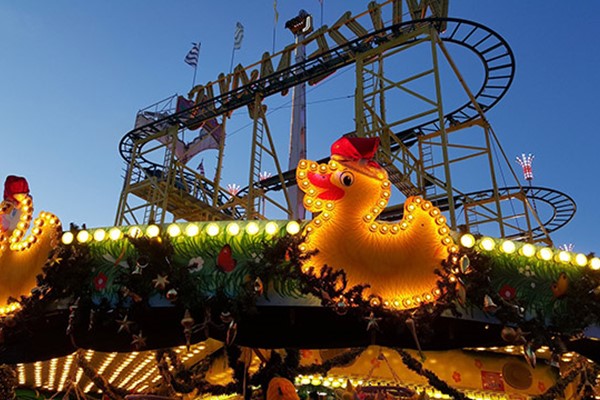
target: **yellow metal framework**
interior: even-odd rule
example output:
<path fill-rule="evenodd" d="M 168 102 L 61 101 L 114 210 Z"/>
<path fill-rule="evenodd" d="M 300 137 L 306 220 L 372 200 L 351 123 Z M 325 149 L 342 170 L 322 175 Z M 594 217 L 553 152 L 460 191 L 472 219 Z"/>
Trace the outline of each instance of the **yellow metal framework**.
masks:
<path fill-rule="evenodd" d="M 500 237 L 518 237 L 525 240 L 535 241 L 531 234 L 532 226 L 540 226 L 544 234 L 535 240 L 551 243 L 548 235 L 536 212 L 523 192 L 514 194 L 501 194 L 498 187 L 492 149 L 493 143 L 497 143 L 482 109 L 469 89 L 434 26 L 428 24 L 396 37 L 388 42 L 356 57 L 356 94 L 355 99 L 356 135 L 363 137 L 378 137 L 382 140 L 378 158 L 388 172 L 391 181 L 404 196 L 421 195 L 446 209 L 450 226 L 455 230 L 462 229 L 477 232 L 481 226 L 494 227 Z M 444 60 L 478 114 L 476 118 L 460 123 L 448 124 L 445 118 L 444 101 L 442 95 L 442 78 L 451 79 L 446 76 L 442 77 L 440 59 Z M 453 171 L 457 165 L 479 157 L 492 185 L 491 194 L 483 198 L 472 198 L 453 183 Z M 401 77 L 398 72 L 405 65 L 396 57 L 424 46 L 430 46 L 430 64 L 414 72 L 414 64 Z M 408 128 L 433 119 L 437 129 L 431 133 L 411 132 Z M 391 100 L 399 94 L 421 105 L 421 109 L 405 112 L 406 104 Z M 470 128 L 475 128 L 480 134 L 473 133 Z M 515 181 L 519 181 L 511 169 Z M 510 208 L 506 206 L 506 202 L 511 202 Z"/>
<path fill-rule="evenodd" d="M 200 221 L 234 219 L 264 219 L 267 205 L 289 215 L 290 206 L 283 175 L 265 113 L 266 107 L 262 103 L 262 98 L 257 95 L 254 102 L 248 106 L 248 114 L 252 119 L 253 125 L 248 187 L 235 195 L 221 185 L 225 140 L 225 135 L 220 135 L 215 175 L 213 180 L 193 169 L 176 157 L 172 144 L 181 139 L 184 128 L 174 125 L 152 135 L 144 137 L 134 142 L 126 172 L 125 181 L 118 207 L 116 225 L 125 225 L 172 222 L 177 220 Z M 283 188 L 283 200 L 261 189 L 260 184 L 263 158 L 270 158 Z M 221 127 L 225 131 L 227 118 L 222 116 Z M 157 163 L 157 158 L 163 162 Z"/>
<path fill-rule="evenodd" d="M 355 120 L 357 136 L 382 138 L 378 157 L 396 188 L 405 196 L 420 195 L 429 199 L 447 212 L 449 224 L 453 229 L 465 228 L 477 232 L 481 226 L 493 226 L 498 236 L 550 242 L 548 234 L 524 191 L 516 193 L 499 190 L 492 151 L 497 141 L 486 119 L 478 96 L 494 97 L 481 92 L 473 95 L 439 35 L 441 30 L 452 29 L 450 41 L 460 42 L 486 60 L 486 74 L 492 69 L 502 69 L 506 65 L 492 66 L 493 60 L 500 59 L 511 52 L 485 58 L 504 44 L 486 44 L 490 31 L 478 43 L 468 43 L 468 39 L 480 26 L 469 25 L 470 32 L 462 38 L 454 35 L 464 23 L 447 18 L 448 2 L 441 0 L 390 0 L 382 4 L 371 2 L 366 12 L 354 17 L 347 12 L 330 28 L 322 27 L 305 40 L 318 48 L 309 57 L 320 56 L 324 64 L 346 59 L 356 64 Z M 259 71 L 237 66 L 233 74 L 219 78 L 222 95 L 219 103 L 214 102 L 213 83 L 197 87 L 198 91 L 207 90 L 199 99 L 207 99 L 206 112 L 221 118 L 223 126 L 233 108 L 226 109 L 226 101 L 247 99 L 240 103 L 246 106 L 253 124 L 251 141 L 248 186 L 236 194 L 230 194 L 221 185 L 225 136 L 221 136 L 215 177 L 211 180 L 181 163 L 166 144 L 177 140 L 185 124 L 178 120 L 177 129 L 170 128 L 149 136 L 142 136 L 131 146 L 129 163 L 117 217 L 117 224 L 134 224 L 175 220 L 264 219 L 268 208 L 292 216 L 288 188 L 292 174 L 282 172 L 266 117 L 261 89 L 297 74 L 299 82 L 307 72 L 304 66 L 288 70 L 291 49 L 289 45 L 281 54 L 278 70 L 273 72 L 272 60 L 275 56 L 263 55 Z M 454 181 L 459 174 L 454 171 L 474 159 L 480 160 L 493 187 L 486 195 L 470 196 L 468 190 L 460 190 Z M 448 74 L 455 79 L 474 113 L 456 121 L 449 120 L 442 88 Z M 277 186 L 284 192 L 276 197 L 261 185 L 263 158 L 269 158 L 276 172 Z M 385 28 L 382 7 L 391 4 L 393 29 Z M 407 54 L 427 55 L 428 61 L 418 66 L 406 61 Z M 374 30 L 370 31 L 356 20 L 367 15 Z M 158 156 L 163 161 L 148 166 L 147 161 Z M 354 34 L 354 38 L 341 34 L 341 27 Z M 317 80 L 328 74 L 324 72 L 311 77 Z M 441 74 L 441 63 L 451 73 Z M 292 86 L 281 84 L 280 91 L 286 91 Z M 531 233 L 533 225 L 538 230 L 535 238 Z M 329 46 L 325 34 L 336 43 Z M 241 87 L 252 87 L 251 91 L 239 91 Z M 502 87 L 489 85 L 485 89 Z M 404 2 L 408 13 L 403 14 Z M 428 22 L 421 18 L 435 18 Z M 335 60 L 342 52 L 345 56 Z"/>

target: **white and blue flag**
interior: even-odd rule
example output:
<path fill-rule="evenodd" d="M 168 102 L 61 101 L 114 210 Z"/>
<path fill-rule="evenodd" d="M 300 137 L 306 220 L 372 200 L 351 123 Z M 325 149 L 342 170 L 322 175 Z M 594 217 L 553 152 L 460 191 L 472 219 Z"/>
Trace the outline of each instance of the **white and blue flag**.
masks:
<path fill-rule="evenodd" d="M 184 60 L 188 65 L 195 67 L 197 66 L 199 54 L 200 46 L 200 42 L 196 43 L 192 43 L 193 45 L 192 49 L 189 51 Z"/>

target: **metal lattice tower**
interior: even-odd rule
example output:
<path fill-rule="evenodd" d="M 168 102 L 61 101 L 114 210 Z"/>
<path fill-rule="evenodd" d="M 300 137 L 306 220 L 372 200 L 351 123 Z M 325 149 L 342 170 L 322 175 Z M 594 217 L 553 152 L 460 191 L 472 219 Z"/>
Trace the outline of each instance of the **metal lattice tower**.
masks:
<path fill-rule="evenodd" d="M 401 197 L 421 195 L 444 211 L 452 228 L 474 231 L 493 229 L 496 236 L 551 243 L 548 234 L 566 224 L 574 214 L 575 204 L 568 196 L 550 189 L 520 186 L 509 162 L 505 160 L 516 184 L 501 188 L 496 179 L 498 161 L 494 153 L 502 150 L 485 114 L 504 96 L 514 77 L 514 57 L 506 42 L 492 30 L 474 22 L 447 17 L 448 2 L 444 0 L 390 0 L 380 4 L 371 2 L 364 13 L 354 16 L 348 11 L 330 27 L 316 29 L 299 43 L 289 45 L 276 55 L 265 53 L 260 62 L 247 69 L 239 64 L 233 72 L 205 85 L 197 85 L 190 94 L 195 95 L 194 104 L 187 109 L 158 113 L 158 117 L 128 133 L 121 142 L 120 151 L 128 164 L 116 224 L 167 222 L 169 218 L 189 220 L 265 218 L 265 202 L 293 216 L 288 189 L 296 184 L 294 170 L 282 171 L 267 121 L 263 100 L 274 94 L 283 93 L 304 82 L 316 83 L 343 67 L 355 64 L 356 82 L 354 117 L 357 125 L 353 135 L 382 138 L 378 159 L 384 167 Z M 223 128 L 230 112 L 247 106 L 253 127 L 248 185 L 233 197 L 220 185 L 225 137 L 219 139 L 217 170 L 212 180 L 191 170 L 169 148 L 187 129 L 216 119 Z M 475 56 L 483 68 L 482 83 L 467 82 L 451 54 L 450 47 L 460 48 Z M 462 185 L 460 171 L 472 162 L 477 162 L 478 179 L 490 182 L 491 188 L 483 190 Z M 551 215 L 543 220 L 531 206 L 533 200 L 551 207 Z M 402 204 L 385 209 L 382 219 L 401 218 Z M 277 169 L 271 178 L 261 179 L 260 175 L 266 160 Z M 292 55 L 298 45 L 306 49 L 306 59 L 292 62 Z M 459 100 L 448 99 L 448 93 L 460 93 Z"/>

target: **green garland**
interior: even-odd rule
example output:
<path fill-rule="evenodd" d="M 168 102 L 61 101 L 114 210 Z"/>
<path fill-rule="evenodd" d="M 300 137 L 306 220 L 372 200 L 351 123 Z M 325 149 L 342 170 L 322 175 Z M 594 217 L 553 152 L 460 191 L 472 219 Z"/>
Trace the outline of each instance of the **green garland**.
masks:
<path fill-rule="evenodd" d="M 128 394 L 126 390 L 118 388 L 112 385 L 102 376 L 98 374 L 96 370 L 92 367 L 86 359 L 82 351 L 80 349 L 77 353 L 76 358 L 77 365 L 81 368 L 84 373 L 106 396 L 112 400 L 124 400 L 124 397 Z"/>
<path fill-rule="evenodd" d="M 170 287 L 177 288 L 177 295 L 172 301 L 180 312 L 188 309 L 195 320 L 202 321 L 206 332 L 209 327 L 228 328 L 213 311 L 229 312 L 233 321 L 248 313 L 254 312 L 256 301 L 263 293 L 257 289 L 255 282 L 260 281 L 264 287 L 277 286 L 279 282 L 294 283 L 298 295 L 311 295 L 319 299 L 323 306 L 363 320 L 371 313 L 378 319 L 404 324 L 409 318 L 414 320 L 418 338 L 425 341 L 433 332 L 433 323 L 444 313 L 460 316 L 459 303 L 465 308 L 481 309 L 487 298 L 498 306 L 489 312 L 502 324 L 527 333 L 526 342 L 534 350 L 545 344 L 558 354 L 566 351 L 564 344 L 566 338 L 580 333 L 587 325 L 600 322 L 600 272 L 585 268 L 580 279 L 571 282 L 569 292 L 559 301 L 570 310 L 568 319 L 558 313 L 544 314 L 543 310 L 528 310 L 516 299 L 504 299 L 493 286 L 490 279 L 496 260 L 473 250 L 462 250 L 460 254 L 450 256 L 435 272 L 439 277 L 437 286 L 441 294 L 435 303 L 425 304 L 413 310 L 393 310 L 373 305 L 372 299 L 365 298 L 366 284 L 349 287 L 345 271 L 323 266 L 318 274 L 302 273 L 301 266 L 311 255 L 299 251 L 305 237 L 287 235 L 274 240 L 264 240 L 259 260 L 249 263 L 250 273 L 246 282 L 233 297 L 226 289 L 224 279 L 218 280 L 212 295 L 202 294 L 189 277 L 189 270 L 174 261 L 174 249 L 167 235 L 154 238 L 128 238 L 133 250 L 125 253 L 125 247 L 119 256 L 127 265 L 131 271 L 138 265 L 144 265 L 144 274 L 122 273 L 116 283 L 126 290 L 119 292 L 114 320 L 144 307 L 147 299 L 156 294 L 158 288 L 152 279 L 158 275 L 169 276 Z M 27 331 L 29 321 L 44 314 L 44 310 L 57 300 L 68 298 L 78 299 L 77 306 L 72 308 L 72 325 L 92 313 L 98 318 L 109 318 L 107 313 L 102 312 L 107 303 L 94 303 L 92 289 L 80 282 L 90 282 L 94 273 L 89 268 L 95 264 L 89 246 L 80 244 L 64 245 L 60 244 L 52 253 L 31 297 L 19 299 L 23 309 L 13 317 L 4 318 L 0 323 L 6 335 L 15 336 Z M 298 352 L 290 350 L 284 361 L 276 354 L 250 379 L 244 376 L 245 370 L 239 351 L 235 346 L 227 346 L 228 363 L 234 370 L 234 383 L 224 386 L 209 385 L 204 378 L 212 357 L 188 370 L 177 364 L 177 357 L 172 354 L 164 353 L 176 368 L 172 381 L 178 392 L 190 393 L 195 387 L 205 393 L 222 394 L 243 392 L 242 383 L 246 379 L 250 384 L 264 386 L 274 376 L 294 377 L 298 373 L 326 373 L 333 367 L 351 361 L 360 351 L 355 349 L 320 365 L 300 368 Z M 453 396 L 462 396 L 405 352 L 400 352 L 407 366 L 424 375 L 437 390 Z M 566 380 L 561 380 L 556 386 L 558 391 L 564 390 Z M 469 266 L 460 265 L 463 257 L 467 258 Z"/>
<path fill-rule="evenodd" d="M 0 365 L 0 399 L 5 399 L 9 400 L 15 398 L 15 390 L 18 384 L 17 375 L 15 368 L 11 366 L 7 365 Z"/>
<path fill-rule="evenodd" d="M 456 400 L 470 400 L 470 398 L 453 388 L 440 378 L 433 372 L 423 367 L 422 363 L 421 363 L 404 350 L 399 348 L 393 349 L 400 354 L 403 362 L 408 368 L 427 379 L 430 385 L 445 394 Z"/>
<path fill-rule="evenodd" d="M 556 383 L 542 394 L 532 398 L 532 400 L 552 400 L 564 396 L 565 389 L 578 378 L 581 378 L 587 376 L 592 376 L 594 381 L 596 376 L 600 373 L 600 368 L 597 364 L 592 366 L 585 366 L 581 368 L 574 368 L 567 374 L 559 378 Z M 577 388 L 577 392 L 583 394 L 582 400 L 595 400 L 596 395 L 593 391 L 592 384 L 584 379 L 582 379 Z"/>
<path fill-rule="evenodd" d="M 309 375 L 314 374 L 319 374 L 325 376 L 333 368 L 347 365 L 353 362 L 365 349 L 359 348 L 355 349 L 351 349 L 345 352 L 325 361 L 319 365 L 313 365 L 301 367 L 297 368 L 297 374 Z"/>

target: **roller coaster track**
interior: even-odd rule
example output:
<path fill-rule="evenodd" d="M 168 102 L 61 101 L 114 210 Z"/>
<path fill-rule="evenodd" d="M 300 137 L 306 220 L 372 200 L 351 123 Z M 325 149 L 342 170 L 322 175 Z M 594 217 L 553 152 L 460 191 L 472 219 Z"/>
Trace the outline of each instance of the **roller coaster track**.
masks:
<path fill-rule="evenodd" d="M 540 226 L 531 229 L 531 237 L 534 239 L 540 238 L 559 229 L 568 223 L 574 216 L 576 209 L 576 203 L 571 197 L 557 190 L 541 187 L 532 186 L 522 187 L 515 186 L 509 187 L 498 188 L 498 197 L 505 198 L 516 198 L 520 195 L 524 195 L 529 200 L 529 204 L 535 204 L 537 208 L 547 207 L 550 211 Z M 488 189 L 454 196 L 454 203 L 457 208 L 464 207 L 467 203 L 475 201 L 482 202 L 493 199 L 494 194 L 492 189 Z M 381 215 L 381 220 L 397 220 L 402 218 L 403 210 L 403 206 L 399 205 L 384 210 Z M 444 211 L 448 209 L 448 199 L 432 200 L 432 204 Z M 507 238 L 514 239 L 525 239 L 518 235 L 508 235 Z"/>
<path fill-rule="evenodd" d="M 251 104 L 257 95 L 263 98 L 285 91 L 301 83 L 327 76 L 339 69 L 354 63 L 358 54 L 364 53 L 386 43 L 395 38 L 422 28 L 430 27 L 436 29 L 445 24 L 447 29 L 439 35 L 442 41 L 455 44 L 470 50 L 477 56 L 483 65 L 484 75 L 482 84 L 474 95 L 478 108 L 470 100 L 444 115 L 444 124 L 449 126 L 470 121 L 479 116 L 478 106 L 483 112 L 489 110 L 505 95 L 513 80 L 515 68 L 514 56 L 506 41 L 494 31 L 480 24 L 467 20 L 452 18 L 430 18 L 409 21 L 376 30 L 304 61 L 285 68 L 202 102 L 186 110 L 172 114 L 128 132 L 122 139 L 119 146 L 121 156 L 129 164 L 132 160 L 134 147 L 137 142 L 161 131 L 166 126 L 176 125 L 180 127 L 196 126 L 206 120 Z M 439 121 L 435 119 L 395 134 L 408 146 L 414 144 L 416 137 L 440 130 Z M 140 167 L 147 170 L 159 171 L 163 166 L 138 155 L 136 161 Z M 276 190 L 281 188 L 280 182 L 274 178 L 259 183 L 263 190 Z M 285 175 L 286 180 L 293 184 L 293 171 L 288 171 Z M 226 199 L 225 193 L 220 194 L 220 202 Z M 184 179 L 194 179 L 191 174 Z"/>
<path fill-rule="evenodd" d="M 473 51 L 482 62 L 485 71 L 483 83 L 475 95 L 476 100 L 483 111 L 489 110 L 502 98 L 507 91 L 514 77 L 514 57 L 507 43 L 496 33 L 483 25 L 470 21 L 452 18 L 433 18 L 405 22 L 374 31 L 366 35 L 272 74 L 198 104 L 187 110 L 172 114 L 128 132 L 122 139 L 119 146 L 121 155 L 126 162 L 130 162 L 134 143 L 162 130 L 164 126 L 177 124 L 182 127 L 193 125 L 252 103 L 256 94 L 265 97 L 287 90 L 300 83 L 328 75 L 341 68 L 354 63 L 355 55 L 372 49 L 398 36 L 426 25 L 438 26 L 443 22 L 447 23 L 446 33 L 441 36 L 442 41 L 458 44 Z M 474 105 L 468 102 L 446 114 L 445 120 L 449 123 L 469 121 L 478 115 Z M 435 120 L 416 126 L 412 131 L 416 134 L 422 134 L 439 129 Z M 149 166 L 160 168 L 160 165 L 145 159 Z M 195 114 L 193 121 L 187 116 Z"/>

